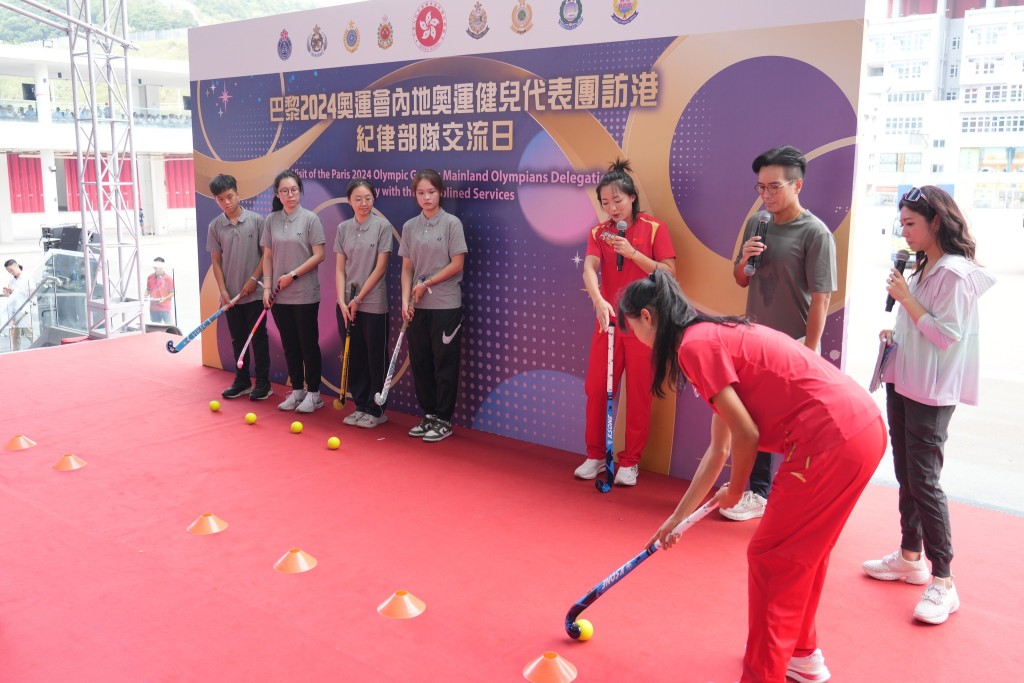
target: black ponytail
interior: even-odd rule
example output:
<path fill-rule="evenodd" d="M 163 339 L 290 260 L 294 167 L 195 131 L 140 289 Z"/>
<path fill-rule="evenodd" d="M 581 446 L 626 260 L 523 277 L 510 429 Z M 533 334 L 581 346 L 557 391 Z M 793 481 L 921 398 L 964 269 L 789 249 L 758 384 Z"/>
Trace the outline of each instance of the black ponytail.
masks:
<path fill-rule="evenodd" d="M 633 178 L 628 174 L 634 171 L 627 159 L 616 159 L 609 167 L 608 171 L 602 177 L 596 189 L 598 204 L 601 205 L 601 191 L 605 186 L 614 185 L 624 194 L 633 196 L 632 207 L 634 221 L 640 212 L 639 196 Z"/>
<path fill-rule="evenodd" d="M 649 312 L 656 327 L 652 348 L 652 364 L 654 375 L 651 390 L 659 399 L 665 396 L 664 386 L 666 379 L 673 389 L 680 387 L 684 380 L 676 357 L 684 332 L 689 326 L 701 322 L 708 322 L 733 326 L 748 323 L 744 318 L 732 316 L 710 316 L 699 311 L 688 302 L 674 277 L 665 270 L 657 269 L 650 276 L 633 282 L 624 290 L 618 305 L 618 325 L 622 330 L 627 330 L 627 318 L 638 319 L 645 308 Z"/>

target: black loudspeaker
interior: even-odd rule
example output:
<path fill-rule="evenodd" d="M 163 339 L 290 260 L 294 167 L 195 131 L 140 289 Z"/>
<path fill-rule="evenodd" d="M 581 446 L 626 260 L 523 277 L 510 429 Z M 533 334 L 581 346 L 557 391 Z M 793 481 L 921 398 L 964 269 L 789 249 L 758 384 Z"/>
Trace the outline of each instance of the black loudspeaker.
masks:
<path fill-rule="evenodd" d="M 35 85 L 30 83 L 22 83 L 23 100 L 34 101 L 36 100 Z"/>
<path fill-rule="evenodd" d="M 184 110 L 191 111 L 191 96 L 187 95 L 182 96 L 183 108 Z"/>

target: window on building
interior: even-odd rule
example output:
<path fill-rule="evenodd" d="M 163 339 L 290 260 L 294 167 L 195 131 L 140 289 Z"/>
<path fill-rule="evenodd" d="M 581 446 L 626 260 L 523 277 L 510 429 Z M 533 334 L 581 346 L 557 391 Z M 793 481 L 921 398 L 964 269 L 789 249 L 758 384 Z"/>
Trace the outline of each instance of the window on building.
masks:
<path fill-rule="evenodd" d="M 957 78 L 959 75 L 959 64 L 951 64 L 949 68 L 949 77 L 953 78 Z"/>
<path fill-rule="evenodd" d="M 932 143 L 933 148 L 944 148 L 945 146 L 945 140 L 943 139 L 935 139 Z"/>
<path fill-rule="evenodd" d="M 984 8 L 986 4 L 986 0 L 947 0 L 947 4 L 946 17 L 952 19 L 964 19 L 966 11 L 971 10 Z"/>
<path fill-rule="evenodd" d="M 911 173 L 919 173 L 922 169 L 922 153 L 906 153 L 902 155 L 903 157 L 903 166 L 901 171 Z"/>
<path fill-rule="evenodd" d="M 961 36 L 954 36 L 951 40 L 951 46 L 950 46 L 952 50 L 959 50 L 961 43 Z"/>
<path fill-rule="evenodd" d="M 895 153 L 882 153 L 879 157 L 879 161 L 878 172 L 898 172 L 898 161 L 899 155 Z"/>
<path fill-rule="evenodd" d="M 887 102 L 892 103 L 917 102 L 923 102 L 926 98 L 926 93 L 923 91 L 898 91 L 894 92 L 888 92 L 886 96 Z"/>
<path fill-rule="evenodd" d="M 952 89 L 945 92 L 945 97 L 943 98 L 947 101 L 953 101 L 957 100 L 958 95 L 958 91 L 956 89 Z"/>
<path fill-rule="evenodd" d="M 931 167 L 931 172 L 934 173 L 942 173 L 944 170 L 944 165 L 942 164 L 932 164 Z"/>
<path fill-rule="evenodd" d="M 995 46 L 1001 43 L 1006 34 L 1006 24 L 1000 24 L 998 25 L 978 26 L 970 28 L 970 33 L 973 43 L 977 46 Z"/>
<path fill-rule="evenodd" d="M 884 66 L 869 66 L 867 69 L 867 77 L 880 77 L 884 75 Z"/>
<path fill-rule="evenodd" d="M 974 104 L 978 102 L 978 88 L 974 87 L 969 88 L 964 88 L 962 95 L 962 101 L 966 104 Z"/>
<path fill-rule="evenodd" d="M 923 117 L 890 117 L 885 119 L 885 135 L 905 135 L 920 132 L 923 125 Z"/>
<path fill-rule="evenodd" d="M 965 116 L 961 116 L 961 133 L 995 133 L 1024 132 L 1024 114 L 1020 113 L 1013 114 L 982 114 Z"/>

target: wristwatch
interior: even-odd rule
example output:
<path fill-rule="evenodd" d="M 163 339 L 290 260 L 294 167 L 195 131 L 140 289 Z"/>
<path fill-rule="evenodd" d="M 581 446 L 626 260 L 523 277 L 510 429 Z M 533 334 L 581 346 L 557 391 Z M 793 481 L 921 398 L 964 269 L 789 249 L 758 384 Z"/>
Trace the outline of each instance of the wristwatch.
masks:
<path fill-rule="evenodd" d="M 299 276 L 296 271 L 292 270 L 290 274 L 293 279 L 293 280 L 298 279 Z"/>

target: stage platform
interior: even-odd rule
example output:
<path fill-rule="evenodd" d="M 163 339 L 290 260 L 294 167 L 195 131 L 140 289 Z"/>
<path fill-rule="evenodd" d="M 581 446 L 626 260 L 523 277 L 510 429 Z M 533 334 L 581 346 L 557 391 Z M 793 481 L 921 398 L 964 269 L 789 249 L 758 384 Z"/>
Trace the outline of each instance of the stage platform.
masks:
<path fill-rule="evenodd" d="M 198 341 L 175 356 L 165 350 L 167 335 L 153 334 L 3 355 L 0 361 L 6 391 L 0 440 L 22 433 L 38 444 L 26 450 L 0 451 L 0 641 L 0 680 L 24 682 L 196 681 L 521 682 L 523 667 L 550 650 L 576 665 L 580 681 L 734 683 L 739 677 L 746 627 L 745 546 L 757 523 L 730 523 L 714 515 L 691 529 L 677 548 L 653 556 L 583 614 L 596 625 L 590 642 L 572 641 L 563 631 L 564 614 L 577 599 L 638 551 L 674 506 L 687 482 L 642 472 L 638 487 L 603 493 L 571 476 L 579 456 L 461 428 L 446 442 L 429 445 L 405 435 L 417 418 L 400 414 L 373 431 L 341 425 L 344 412 L 329 407 L 306 417 L 277 410 L 284 386 L 267 402 L 223 401 L 219 413 L 207 407 L 231 381 L 229 373 L 201 366 Z M 1024 658 L 1016 638 L 1024 629 L 1024 595 L 1017 582 L 1024 518 L 953 503 L 956 579 L 963 607 L 942 627 L 919 625 L 910 617 L 921 588 L 869 580 L 859 563 L 895 549 L 899 536 L 895 489 L 870 486 L 834 551 L 818 623 L 822 647 L 836 682 L 1021 680 Z M 397 590 L 407 590 L 427 603 L 425 613 L 411 620 L 390 620 L 375 610 Z M 273 566 L 291 548 L 300 548 L 319 562 L 310 572 L 285 574 Z M 204 513 L 214 513 L 230 525 L 221 533 L 197 537 L 185 529 Z M 61 472 L 51 468 L 67 452 L 87 462 L 83 469 Z M 325 446 L 330 435 L 342 439 L 338 451 Z M 296 418 L 305 423 L 301 435 L 288 429 Z M 250 410 L 259 416 L 252 426 L 243 419 Z"/>

